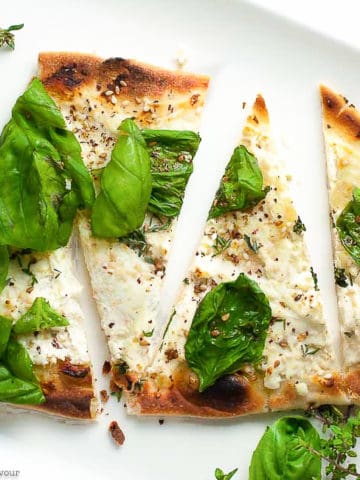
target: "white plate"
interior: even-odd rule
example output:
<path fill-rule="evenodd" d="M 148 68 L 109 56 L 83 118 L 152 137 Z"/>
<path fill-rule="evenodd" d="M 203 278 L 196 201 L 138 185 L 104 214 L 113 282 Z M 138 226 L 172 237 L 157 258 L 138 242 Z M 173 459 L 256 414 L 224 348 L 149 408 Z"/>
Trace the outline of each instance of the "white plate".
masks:
<path fill-rule="evenodd" d="M 207 0 L 182 0 L 177 2 L 140 0 L 63 0 L 57 3 L 46 0 L 10 0 L 1 6 L 1 25 L 25 22 L 25 29 L 16 33 L 16 51 L 0 53 L 0 125 L 8 119 L 12 105 L 36 69 L 37 53 L 42 50 L 67 50 L 91 52 L 101 55 L 130 57 L 174 68 L 174 59 L 181 43 L 189 59 L 186 69 L 201 73 L 213 72 L 221 65 L 233 62 L 241 73 L 243 97 L 233 101 L 239 106 L 244 99 L 250 102 L 257 91 L 261 91 L 267 100 L 275 132 L 287 141 L 286 160 L 294 179 L 292 187 L 298 210 L 307 227 L 306 237 L 322 291 L 327 315 L 336 337 L 336 308 L 333 283 L 324 159 L 317 85 L 321 80 L 343 93 L 353 102 L 360 104 L 360 73 L 358 52 L 242 2 Z M 149 419 L 126 417 L 124 406 L 111 399 L 95 425 L 68 425 L 37 415 L 17 415 L 0 417 L 0 470 L 18 470 L 21 479 L 34 479 L 113 478 L 148 480 L 213 479 L 214 467 L 221 467 L 226 471 L 239 466 L 238 479 L 246 479 L 251 454 L 266 426 L 275 416 L 255 416 L 233 421 L 204 421 L 169 419 L 161 426 L 156 418 Z M 103 337 L 89 295 L 86 291 L 82 302 L 86 312 L 90 352 L 94 362 L 98 389 L 107 387 L 108 380 L 101 376 L 101 366 L 107 355 Z M 108 423 L 116 418 L 126 434 L 126 443 L 120 448 L 114 446 L 107 432 Z M 231 118 L 219 118 L 219 122 L 231 122 Z"/>

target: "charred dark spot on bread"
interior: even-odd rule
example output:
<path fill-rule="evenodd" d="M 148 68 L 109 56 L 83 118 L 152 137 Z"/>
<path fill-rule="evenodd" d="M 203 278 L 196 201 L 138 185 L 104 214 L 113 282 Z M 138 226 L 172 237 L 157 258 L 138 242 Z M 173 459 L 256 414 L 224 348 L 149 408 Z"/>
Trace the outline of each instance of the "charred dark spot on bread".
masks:
<path fill-rule="evenodd" d="M 69 362 L 64 362 L 60 369 L 62 373 L 71 377 L 78 378 L 82 378 L 86 377 L 89 373 L 90 372 L 90 368 L 79 365 L 74 365 Z"/>

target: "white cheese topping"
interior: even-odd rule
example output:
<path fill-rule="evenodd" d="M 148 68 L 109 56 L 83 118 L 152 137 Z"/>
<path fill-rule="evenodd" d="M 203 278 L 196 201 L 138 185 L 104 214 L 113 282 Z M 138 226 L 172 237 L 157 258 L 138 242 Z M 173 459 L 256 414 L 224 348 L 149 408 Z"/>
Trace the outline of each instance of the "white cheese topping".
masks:
<path fill-rule="evenodd" d="M 28 351 L 34 364 L 43 365 L 61 360 L 69 359 L 73 364 L 81 364 L 89 362 L 85 333 L 82 325 L 83 317 L 78 301 L 81 288 L 73 273 L 71 251 L 68 246 L 47 254 L 36 254 L 22 255 L 21 260 L 23 266 L 29 267 L 37 280 L 32 286 L 32 277 L 22 271 L 16 258 L 10 262 L 9 275 L 9 284 L 2 292 L 0 296 L 0 314 L 16 320 L 28 310 L 37 297 L 44 297 L 57 312 L 65 316 L 69 322 L 69 326 L 50 329 L 34 334 L 20 335 L 18 338 Z"/>
<path fill-rule="evenodd" d="M 348 367 L 360 363 L 360 351 L 358 347 L 360 336 L 360 268 L 341 244 L 335 224 L 339 216 L 352 197 L 352 191 L 355 186 L 360 187 L 360 152 L 355 144 L 348 143 L 339 135 L 335 129 L 324 126 L 324 133 L 326 152 L 330 205 L 331 209 L 334 262 L 336 268 L 345 275 L 347 286 L 337 285 L 338 308 L 341 332 L 344 365 Z"/>
<path fill-rule="evenodd" d="M 265 199 L 248 213 L 234 212 L 208 221 L 198 250 L 174 308 L 175 312 L 161 349 L 149 373 L 171 375 L 185 356 L 184 347 L 194 314 L 201 299 L 217 284 L 236 279 L 240 273 L 244 273 L 257 282 L 266 295 L 270 303 L 273 317 L 266 340 L 261 367 L 264 373 L 264 385 L 269 389 L 278 389 L 285 380 L 295 383 L 299 395 L 307 395 L 307 385 L 315 375 L 323 376 L 338 368 L 326 328 L 319 293 L 315 288 L 311 267 L 302 234 L 295 233 L 293 229 L 297 216 L 288 193 L 287 181 L 280 171 L 282 166 L 273 154 L 268 137 L 257 131 L 249 130 L 243 141 L 256 156 L 264 176 L 264 184 L 272 187 Z M 248 246 L 245 235 L 258 247 L 256 253 Z M 169 358 L 168 352 L 177 349 L 177 359 Z M 219 237 L 227 247 L 219 250 Z"/>

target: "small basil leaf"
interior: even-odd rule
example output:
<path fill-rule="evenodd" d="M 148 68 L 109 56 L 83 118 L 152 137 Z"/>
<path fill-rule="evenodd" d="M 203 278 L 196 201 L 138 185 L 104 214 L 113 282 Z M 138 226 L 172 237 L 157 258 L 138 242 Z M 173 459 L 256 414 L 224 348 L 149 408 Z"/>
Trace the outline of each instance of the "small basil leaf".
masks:
<path fill-rule="evenodd" d="M 127 119 L 121 123 L 119 130 L 119 137 L 113 150 L 110 161 L 103 171 L 101 177 L 101 190 L 93 206 L 91 221 L 93 234 L 99 237 L 124 237 L 142 225 L 150 198 L 151 188 L 150 157 L 146 149 L 146 145 L 139 129 L 133 120 Z"/>
<path fill-rule="evenodd" d="M 14 339 L 10 339 L 8 343 L 7 348 L 3 356 L 2 361 L 9 369 L 14 376 L 22 380 L 37 383 L 37 380 L 33 372 L 33 365 L 29 355 L 27 351 L 23 345 Z"/>
<path fill-rule="evenodd" d="M 2 290 L 3 290 L 7 283 L 8 274 L 9 262 L 9 257 L 8 248 L 5 246 L 0 246 L 0 294 Z"/>
<path fill-rule="evenodd" d="M 237 371 L 246 363 L 256 363 L 260 361 L 264 347 L 265 340 L 271 317 L 271 309 L 267 298 L 256 282 L 250 279 L 244 274 L 240 274 L 235 281 L 220 284 L 208 293 L 200 303 L 195 314 L 185 345 L 185 356 L 189 365 L 198 375 L 200 382 L 199 390 L 202 391 L 212 385 L 220 377 Z"/>
<path fill-rule="evenodd" d="M 244 211 L 254 206 L 264 199 L 269 189 L 268 187 L 263 190 L 263 177 L 256 158 L 242 145 L 235 149 L 230 161 L 227 166 L 209 214 L 209 218 L 215 218 L 228 212 L 239 210 Z"/>
<path fill-rule="evenodd" d="M 344 248 L 350 255 L 356 263 L 360 265 L 360 188 L 355 187 L 353 191 L 353 198 L 346 206 L 338 218 L 336 224 L 336 228 L 338 232 L 340 240 Z"/>
<path fill-rule="evenodd" d="M 40 80 L 35 78 L 24 93 L 17 101 L 12 111 L 12 118 L 5 127 L 0 137 L 0 244 L 20 248 L 29 248 L 39 251 L 53 250 L 67 244 L 72 230 L 73 222 L 77 209 L 82 206 L 90 207 L 94 197 L 92 180 L 81 158 L 80 146 L 73 134 L 68 131 L 60 111 L 47 93 Z"/>
<path fill-rule="evenodd" d="M 191 131 L 165 130 L 157 130 L 143 129 L 142 134 L 146 142 L 151 161 L 152 189 L 148 209 L 151 212 L 161 216 L 173 217 L 179 214 L 183 201 L 184 193 L 188 180 L 193 170 L 192 160 L 195 155 L 199 145 L 200 139 L 199 135 Z"/>
<path fill-rule="evenodd" d="M 31 333 L 49 328 L 65 326 L 69 325 L 68 320 L 53 309 L 51 307 L 48 301 L 41 297 L 37 297 L 28 311 L 18 319 L 13 328 L 13 332 L 16 334 L 22 334 Z"/>
<path fill-rule="evenodd" d="M 309 451 L 304 445 L 307 445 L 316 450 L 320 450 L 320 438 L 318 433 L 308 420 L 299 416 L 284 417 L 277 421 L 270 427 L 268 427 L 253 454 L 249 472 L 249 480 L 321 480 L 321 459 Z"/>
<path fill-rule="evenodd" d="M 11 373 L 5 366 L 0 364 L 0 402 L 7 402 L 17 404 L 42 404 L 45 400 L 44 394 L 38 385 L 15 377 Z"/>
<path fill-rule="evenodd" d="M 3 355 L 6 350 L 9 340 L 12 328 L 13 323 L 11 319 L 1 316 L 0 317 L 0 357 L 1 359 Z"/>

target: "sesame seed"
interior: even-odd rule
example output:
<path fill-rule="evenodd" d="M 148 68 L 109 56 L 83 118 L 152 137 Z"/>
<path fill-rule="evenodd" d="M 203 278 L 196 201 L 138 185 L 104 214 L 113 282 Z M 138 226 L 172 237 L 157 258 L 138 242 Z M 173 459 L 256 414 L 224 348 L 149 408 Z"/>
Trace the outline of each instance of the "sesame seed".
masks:
<path fill-rule="evenodd" d="M 111 103 L 115 105 L 116 103 L 117 105 L 117 100 L 115 96 L 113 94 L 111 97 Z"/>
<path fill-rule="evenodd" d="M 139 97 L 135 97 L 135 101 L 137 104 L 141 104 L 142 102 L 140 98 Z"/>
<path fill-rule="evenodd" d="M 125 100 L 122 102 L 122 106 L 125 107 L 129 105 L 130 103 L 130 101 L 129 100 Z"/>
<path fill-rule="evenodd" d="M 110 96 L 113 95 L 114 92 L 112 90 L 108 90 L 104 92 L 105 97 L 106 96 Z"/>
<path fill-rule="evenodd" d="M 127 84 L 124 80 L 120 80 L 120 82 L 119 82 L 121 86 L 126 87 L 127 85 Z"/>
<path fill-rule="evenodd" d="M 120 89 L 118 85 L 116 85 L 115 88 L 115 94 L 118 95 L 120 94 Z"/>
<path fill-rule="evenodd" d="M 221 319 L 223 320 L 221 321 L 227 321 L 229 319 L 230 315 L 231 314 L 227 313 L 223 315 L 222 315 Z"/>

